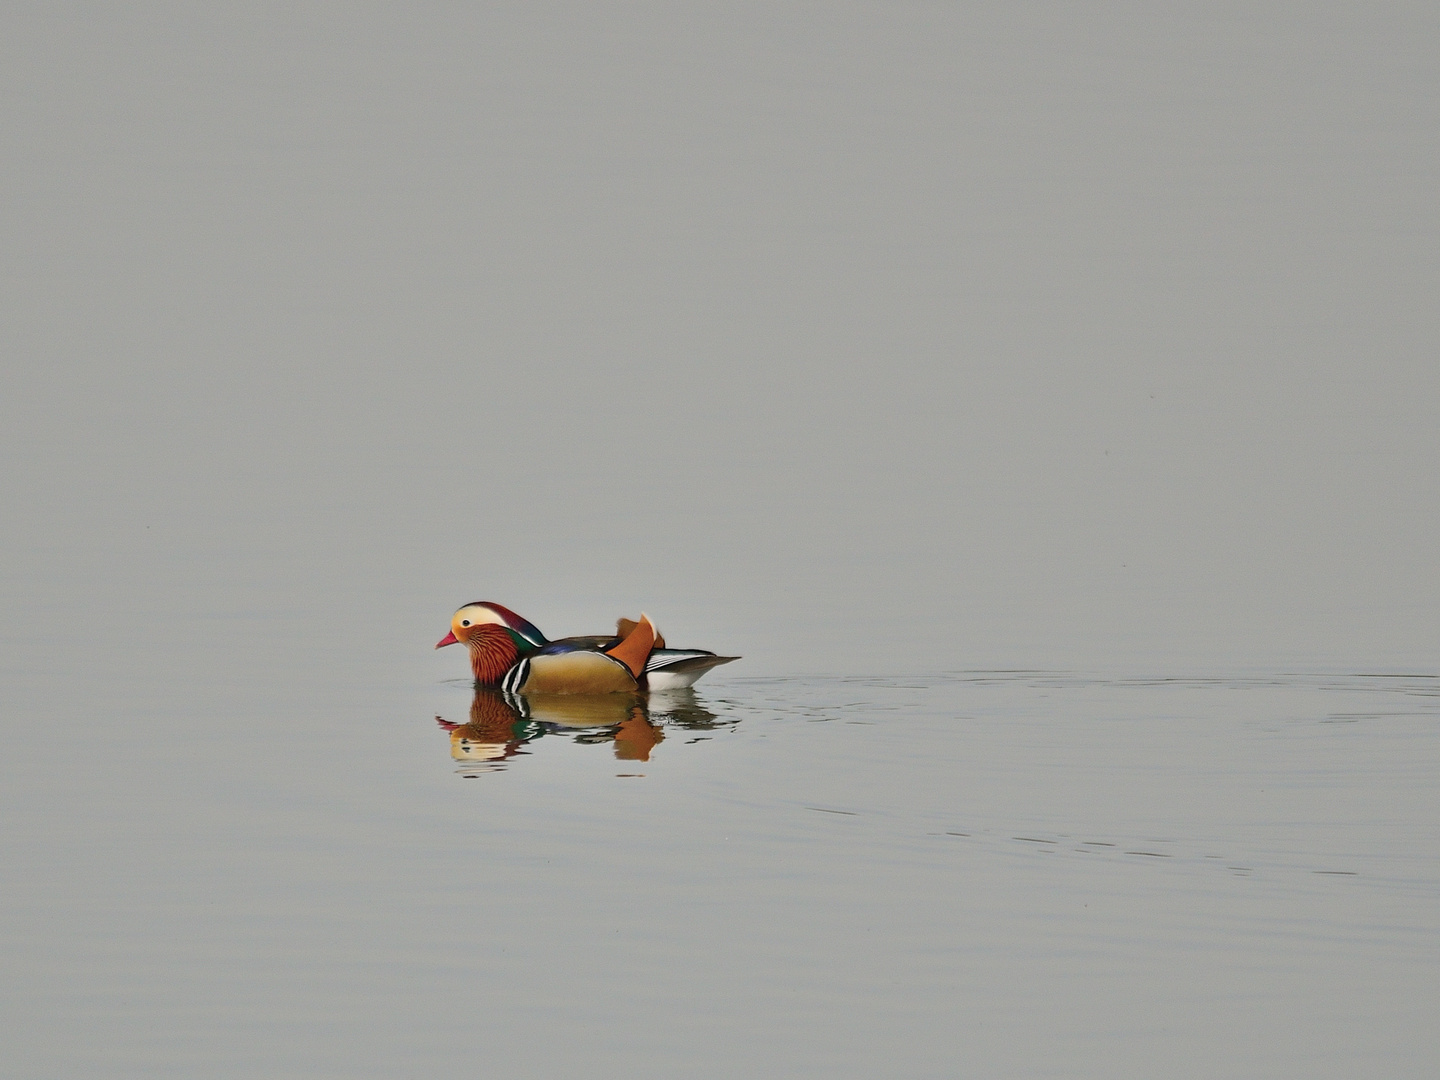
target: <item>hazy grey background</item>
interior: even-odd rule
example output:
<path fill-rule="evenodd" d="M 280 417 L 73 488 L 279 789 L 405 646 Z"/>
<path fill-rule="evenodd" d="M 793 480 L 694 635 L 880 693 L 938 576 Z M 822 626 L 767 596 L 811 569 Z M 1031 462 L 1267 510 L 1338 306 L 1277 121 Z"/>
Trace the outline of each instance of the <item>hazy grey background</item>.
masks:
<path fill-rule="evenodd" d="M 0 478 L 4 1016 L 0 1071 L 24 1077 L 716 1076 L 1432 1077 L 1439 964 L 1436 673 L 1440 620 L 1439 256 L 1440 8 L 1432 4 L 73 4 L 8 3 L 0 17 Z M 499 773 L 456 768 L 435 715 L 462 722 L 470 705 L 462 657 L 430 648 L 461 601 L 498 599 L 559 636 L 648 610 L 673 642 L 745 654 L 699 687 L 714 730 L 670 727 L 648 763 L 616 760 L 610 745 L 546 735 Z M 1070 674 L 947 677 L 935 673 L 1004 667 Z"/>
<path fill-rule="evenodd" d="M 675 639 L 746 653 L 752 673 L 1145 661 L 1434 666 L 1440 617 L 1437 239 L 1438 16 L 1432 5 L 723 4 L 89 5 L 10 4 L 4 23 L 6 601 L 24 645 L 73 651 L 77 615 L 118 633 L 147 606 L 188 615 L 289 603 L 321 631 L 369 637 L 388 656 L 434 641 L 454 606 L 479 596 L 505 601 L 553 633 L 587 630 L 643 605 Z"/>

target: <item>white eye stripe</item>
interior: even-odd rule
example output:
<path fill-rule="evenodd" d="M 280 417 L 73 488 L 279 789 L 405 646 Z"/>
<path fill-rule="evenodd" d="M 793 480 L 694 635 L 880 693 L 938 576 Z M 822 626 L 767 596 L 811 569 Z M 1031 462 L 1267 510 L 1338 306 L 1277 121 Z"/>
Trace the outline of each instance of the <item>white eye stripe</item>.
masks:
<path fill-rule="evenodd" d="M 457 611 L 453 617 L 453 625 L 458 628 L 475 629 L 491 625 L 505 626 L 504 620 L 497 614 L 483 607 L 467 605 Z"/>

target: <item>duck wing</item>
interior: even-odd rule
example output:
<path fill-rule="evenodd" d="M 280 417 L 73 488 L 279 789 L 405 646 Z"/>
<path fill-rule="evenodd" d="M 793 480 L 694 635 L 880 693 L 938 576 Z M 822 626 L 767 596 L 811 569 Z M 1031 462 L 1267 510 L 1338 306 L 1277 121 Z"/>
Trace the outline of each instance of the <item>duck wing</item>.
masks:
<path fill-rule="evenodd" d="M 618 643 L 618 638 L 614 635 L 584 635 L 562 638 L 548 643 L 543 651 L 550 652 L 595 651 L 602 651 L 608 646 Z"/>

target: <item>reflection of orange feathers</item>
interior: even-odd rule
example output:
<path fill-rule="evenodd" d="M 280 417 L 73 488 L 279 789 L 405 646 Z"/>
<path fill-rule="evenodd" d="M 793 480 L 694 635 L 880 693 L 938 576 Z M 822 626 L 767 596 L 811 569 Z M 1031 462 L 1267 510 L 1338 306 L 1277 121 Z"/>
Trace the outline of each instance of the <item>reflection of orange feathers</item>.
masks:
<path fill-rule="evenodd" d="M 616 645 L 605 651 L 608 655 L 624 664 L 637 680 L 645 669 L 645 664 L 658 637 L 654 627 L 646 615 L 642 613 L 639 621 L 627 635 Z"/>
<path fill-rule="evenodd" d="M 498 761 L 509 757 L 516 745 L 515 724 L 521 717 L 498 693 L 486 690 L 477 690 L 471 705 L 469 723 L 453 727 L 450 734 L 452 756 L 455 760 L 473 762 Z"/>
<path fill-rule="evenodd" d="M 471 737 L 483 742 L 507 742 L 512 738 L 514 726 L 520 715 L 496 692 L 476 692 L 470 708 L 470 722 L 463 726 Z"/>
<path fill-rule="evenodd" d="M 614 753 L 617 760 L 626 760 L 648 762 L 652 748 L 665 738 L 662 731 L 648 720 L 642 707 L 637 706 L 630 717 L 619 725 L 614 736 Z"/>
<path fill-rule="evenodd" d="M 628 636 L 638 625 L 636 621 L 622 617 L 617 620 L 616 629 L 616 637 L 622 639 Z M 653 648 L 658 649 L 666 648 L 664 639 L 657 628 Z"/>

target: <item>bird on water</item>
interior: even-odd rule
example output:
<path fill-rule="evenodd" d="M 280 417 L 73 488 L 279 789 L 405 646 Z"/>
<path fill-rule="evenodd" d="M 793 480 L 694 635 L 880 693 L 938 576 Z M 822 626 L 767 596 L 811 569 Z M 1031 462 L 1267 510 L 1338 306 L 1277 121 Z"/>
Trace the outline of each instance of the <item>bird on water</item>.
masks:
<path fill-rule="evenodd" d="M 619 619 L 615 634 L 571 637 L 550 641 L 531 623 L 502 605 L 487 601 L 476 601 L 459 608 L 452 618 L 450 632 L 434 646 L 466 645 L 477 686 L 493 686 L 512 693 L 539 694 L 587 694 L 687 688 L 712 668 L 738 659 L 703 650 L 668 648 L 648 616 L 642 613 L 639 620 Z"/>

